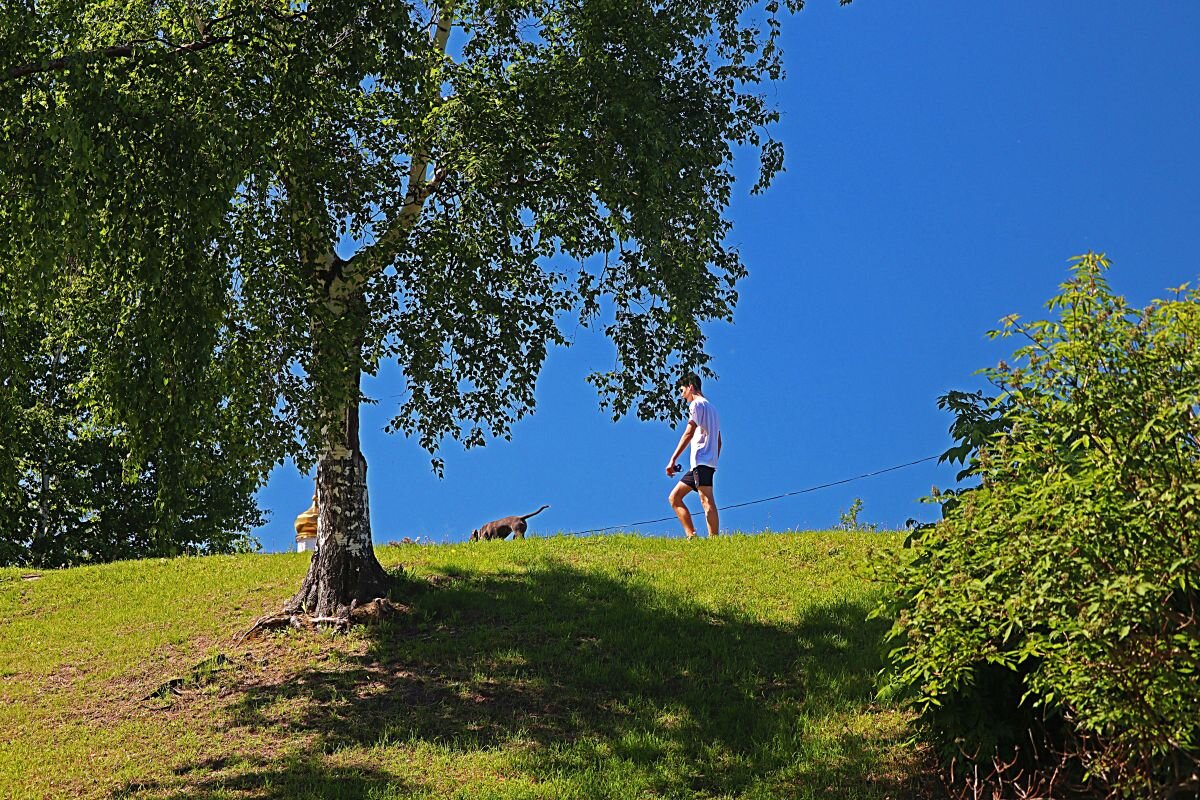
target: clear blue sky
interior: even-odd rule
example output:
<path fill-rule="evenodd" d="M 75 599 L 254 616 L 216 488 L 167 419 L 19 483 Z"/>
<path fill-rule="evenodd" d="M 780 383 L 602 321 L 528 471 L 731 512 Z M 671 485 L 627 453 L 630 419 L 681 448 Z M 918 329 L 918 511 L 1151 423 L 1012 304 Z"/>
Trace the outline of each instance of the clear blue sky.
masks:
<path fill-rule="evenodd" d="M 1067 258 L 1090 249 L 1107 252 L 1115 263 L 1109 277 L 1116 290 L 1141 305 L 1200 273 L 1192 248 L 1200 223 L 1200 3 L 1079 0 L 1045 3 L 907 2 L 814 0 L 784 28 L 788 77 L 770 90 L 784 117 L 774 133 L 787 146 L 787 169 L 764 196 L 748 196 L 755 166 L 748 158 L 737 165 L 747 180 L 732 205 L 733 234 L 749 268 L 734 324 L 708 328 L 718 379 L 704 391 L 720 411 L 726 447 L 714 487 L 722 506 L 787 492 L 939 453 L 949 445 L 949 415 L 936 409 L 936 398 L 949 389 L 980 387 L 975 371 L 1008 355 L 1008 346 L 987 341 L 984 335 L 1003 315 L 1044 316 L 1043 304 L 1067 276 Z M 417 443 L 381 432 L 397 404 L 395 367 L 364 386 L 380 403 L 362 410 L 375 542 L 416 537 L 461 542 L 482 521 L 553 506 L 531 521 L 531 536 L 667 517 L 665 463 L 680 435 L 666 425 L 608 420 L 583 376 L 612 365 L 614 351 L 600 338 L 580 338 L 574 347 L 553 353 L 538 383 L 538 412 L 514 428 L 513 440 L 470 451 L 447 444 L 445 479 L 438 480 Z M 936 508 L 916 502 L 932 485 L 951 486 L 955 469 L 930 463 L 839 487 L 724 513 L 722 528 L 745 531 L 828 528 L 857 496 L 865 502 L 860 519 L 890 527 L 936 516 Z M 293 547 L 292 519 L 309 505 L 313 481 L 288 464 L 278 467 L 258 498 L 272 519 L 256 533 L 270 551 Z M 640 527 L 643 533 L 678 535 L 677 522 Z"/>

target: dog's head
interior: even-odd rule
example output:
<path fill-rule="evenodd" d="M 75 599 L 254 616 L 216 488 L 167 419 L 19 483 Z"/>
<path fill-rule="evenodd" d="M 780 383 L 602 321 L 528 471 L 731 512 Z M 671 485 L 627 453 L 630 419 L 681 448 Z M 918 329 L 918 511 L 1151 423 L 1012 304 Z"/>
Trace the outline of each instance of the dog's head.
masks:
<path fill-rule="evenodd" d="M 479 529 L 474 529 L 469 537 L 469 541 L 479 541 Z"/>

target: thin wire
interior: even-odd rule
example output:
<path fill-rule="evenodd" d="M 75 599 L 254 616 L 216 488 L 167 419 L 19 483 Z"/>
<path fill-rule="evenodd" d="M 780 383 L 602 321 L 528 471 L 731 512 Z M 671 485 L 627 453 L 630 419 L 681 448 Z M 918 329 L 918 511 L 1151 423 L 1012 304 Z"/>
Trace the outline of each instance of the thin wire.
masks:
<path fill-rule="evenodd" d="M 932 455 L 920 459 L 851 477 L 773 496 L 720 507 L 718 511 L 734 509 L 772 501 L 792 496 L 804 494 L 902 469 L 939 458 L 939 455 Z M 637 526 L 677 520 L 675 515 L 668 517 L 578 531 L 567 532 L 562 535 L 581 535 L 591 533 L 597 533 L 617 529 L 627 529 Z M 700 516 L 704 511 L 690 513 L 691 517 Z"/>

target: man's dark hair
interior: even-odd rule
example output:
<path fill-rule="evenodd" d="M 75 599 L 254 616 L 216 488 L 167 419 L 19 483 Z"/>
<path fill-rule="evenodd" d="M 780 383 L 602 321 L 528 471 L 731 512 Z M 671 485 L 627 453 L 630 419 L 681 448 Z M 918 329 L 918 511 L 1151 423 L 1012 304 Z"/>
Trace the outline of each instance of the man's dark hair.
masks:
<path fill-rule="evenodd" d="M 689 373 L 680 380 L 678 385 L 682 387 L 686 385 L 692 387 L 697 393 L 702 392 L 700 377 L 694 373 Z"/>

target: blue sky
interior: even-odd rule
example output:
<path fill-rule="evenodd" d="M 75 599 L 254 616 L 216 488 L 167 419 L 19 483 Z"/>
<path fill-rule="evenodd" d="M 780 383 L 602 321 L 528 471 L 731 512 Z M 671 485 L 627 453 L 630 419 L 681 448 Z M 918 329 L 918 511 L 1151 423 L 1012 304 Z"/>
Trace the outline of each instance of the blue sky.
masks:
<path fill-rule="evenodd" d="M 732 237 L 749 268 L 734 323 L 708 327 L 717 379 L 704 392 L 720 411 L 726 446 L 714 488 L 721 506 L 784 493 L 936 454 L 948 447 L 950 416 L 936 408 L 936 398 L 949 389 L 981 387 L 976 371 L 1008 355 L 1010 347 L 984 337 L 1003 315 L 1044 316 L 1043 305 L 1067 276 L 1067 259 L 1092 248 L 1112 258 L 1111 284 L 1134 303 L 1143 304 L 1200 273 L 1190 245 L 1200 224 L 1200 3 L 1085 1 L 994 4 L 926 0 L 910 2 L 814 0 L 784 27 L 788 77 L 768 90 L 784 116 L 774 134 L 787 146 L 786 170 L 764 196 L 748 195 L 757 166 L 748 158 L 737 165 L 745 180 L 731 208 Z M 362 409 L 375 542 L 410 536 L 454 543 L 488 519 L 552 507 L 531 521 L 531 536 L 668 517 L 667 495 L 674 483 L 662 470 L 680 434 L 663 423 L 610 422 L 583 376 L 613 364 L 613 350 L 602 338 L 581 335 L 572 348 L 552 353 L 537 385 L 538 412 L 515 427 L 512 440 L 469 451 L 447 444 L 445 478 L 437 479 L 417 443 L 381 432 L 398 402 L 394 367 L 363 386 L 380 403 Z M 934 486 L 952 486 L 955 468 L 927 463 L 878 477 L 724 513 L 723 529 L 749 531 L 831 528 L 856 497 L 864 500 L 860 519 L 890 527 L 936 516 L 936 508 L 916 502 Z M 309 505 L 313 482 L 288 463 L 277 468 L 258 498 L 271 520 L 256 532 L 268 551 L 293 547 L 292 519 Z M 677 522 L 640 526 L 645 534 L 679 535 Z"/>

